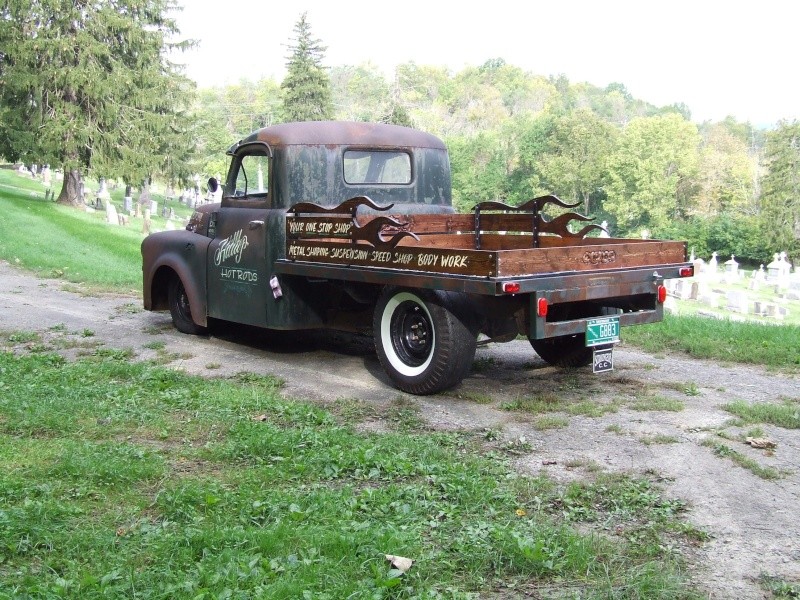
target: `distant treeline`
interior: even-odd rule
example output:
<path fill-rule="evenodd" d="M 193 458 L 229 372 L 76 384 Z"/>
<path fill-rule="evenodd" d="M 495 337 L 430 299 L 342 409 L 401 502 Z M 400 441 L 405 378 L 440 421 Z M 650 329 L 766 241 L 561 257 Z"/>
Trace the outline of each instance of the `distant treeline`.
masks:
<path fill-rule="evenodd" d="M 329 72 L 336 119 L 391 122 L 415 127 L 443 137 L 451 153 L 454 203 L 464 212 L 481 200 L 500 199 L 515 204 L 544 193 L 554 193 L 565 200 L 581 202 L 584 212 L 607 222 L 615 235 L 647 235 L 687 239 L 699 256 L 736 254 L 740 259 L 767 263 L 775 252 L 786 250 L 797 261 L 800 235 L 800 124 L 781 122 L 774 131 L 761 130 L 730 117 L 720 122 L 692 123 L 689 108 L 683 104 L 659 107 L 633 97 L 620 82 L 601 88 L 585 83 L 570 83 L 566 77 L 540 77 L 497 59 L 453 73 L 445 68 L 409 63 L 398 66 L 390 81 L 372 64 L 333 67 Z M 252 130 L 283 121 L 280 83 L 268 79 L 200 90 L 196 104 L 199 169 L 209 175 L 225 171 L 223 149 Z"/>

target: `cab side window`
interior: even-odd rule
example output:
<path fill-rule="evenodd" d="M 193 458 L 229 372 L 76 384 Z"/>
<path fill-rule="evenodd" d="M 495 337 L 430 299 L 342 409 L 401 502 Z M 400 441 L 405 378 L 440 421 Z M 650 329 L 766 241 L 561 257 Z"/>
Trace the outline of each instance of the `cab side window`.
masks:
<path fill-rule="evenodd" d="M 266 200 L 268 196 L 269 158 L 265 152 L 261 151 L 257 151 L 246 155 L 242 157 L 236 177 L 235 184 L 235 189 L 232 195 L 238 198 L 250 197 L 255 199 Z"/>

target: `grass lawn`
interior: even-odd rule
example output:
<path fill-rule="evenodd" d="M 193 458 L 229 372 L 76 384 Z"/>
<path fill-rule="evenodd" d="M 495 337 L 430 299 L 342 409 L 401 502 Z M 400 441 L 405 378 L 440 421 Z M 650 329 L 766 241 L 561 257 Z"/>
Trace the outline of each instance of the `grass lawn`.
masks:
<path fill-rule="evenodd" d="M 126 352 L 95 349 L 94 354 L 71 364 L 48 352 L 19 356 L 0 350 L 0 597 L 40 598 L 467 598 L 476 592 L 521 594 L 555 588 L 585 598 L 693 598 L 677 548 L 703 539 L 703 535 L 682 520 L 683 503 L 665 499 L 650 480 L 608 476 L 559 488 L 544 478 L 520 477 L 511 470 L 507 455 L 478 432 L 438 433 L 423 431 L 376 434 L 356 433 L 349 418 L 308 405 L 279 398 L 280 381 L 250 375 L 207 381 L 149 364 L 131 363 Z M 388 564 L 385 554 L 409 557 L 416 562 L 406 574 Z"/>
<path fill-rule="evenodd" d="M 128 227 L 111 226 L 106 223 L 104 212 L 84 212 L 45 200 L 45 187 L 41 182 L 19 174 L 9 169 L 0 169 L 0 199 L 3 209 L 3 218 L 0 222 L 0 257 L 44 277 L 61 278 L 68 282 L 83 283 L 95 290 L 137 292 L 141 289 L 141 257 L 139 248 L 143 237 L 141 220 L 132 219 Z M 112 191 L 112 196 L 118 208 L 122 205 L 123 188 Z M 153 230 L 165 228 L 165 220 L 153 216 L 152 224 Z M 174 203 L 182 213 L 192 212 L 184 206 Z M 155 196 L 159 201 L 163 206 L 163 197 Z"/>

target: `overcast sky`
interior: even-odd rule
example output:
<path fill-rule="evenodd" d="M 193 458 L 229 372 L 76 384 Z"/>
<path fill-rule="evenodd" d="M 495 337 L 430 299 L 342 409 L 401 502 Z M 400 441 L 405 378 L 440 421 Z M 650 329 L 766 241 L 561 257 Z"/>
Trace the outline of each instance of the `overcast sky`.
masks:
<path fill-rule="evenodd" d="M 660 106 L 683 101 L 691 110 L 693 121 L 720 120 L 729 115 L 762 127 L 784 119 L 800 119 L 800 3 L 796 0 L 723 1 L 705 0 L 581 0 L 449 2 L 432 0 L 295 0 L 178 0 L 185 8 L 175 15 L 183 36 L 199 41 L 199 47 L 182 55 L 189 75 L 202 87 L 270 76 L 279 82 L 284 77 L 288 44 L 299 16 L 305 11 L 314 35 L 327 46 L 325 66 L 357 65 L 369 61 L 390 75 L 396 65 L 407 62 L 448 67 L 454 72 L 496 57 L 539 76 L 565 74 L 571 83 L 586 81 L 602 88 L 612 82 L 622 82 L 633 96 Z"/>

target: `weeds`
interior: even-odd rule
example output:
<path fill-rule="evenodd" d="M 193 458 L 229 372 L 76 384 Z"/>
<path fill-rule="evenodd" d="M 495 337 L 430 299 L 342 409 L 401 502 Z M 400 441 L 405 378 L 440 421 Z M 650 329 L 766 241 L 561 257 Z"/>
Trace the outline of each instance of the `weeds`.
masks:
<path fill-rule="evenodd" d="M 783 578 L 762 573 L 759 577 L 759 582 L 764 589 L 772 594 L 772 597 L 778 600 L 787 600 L 800 598 L 800 583 L 793 583 L 785 581 Z"/>
<path fill-rule="evenodd" d="M 762 479 L 769 480 L 776 480 L 782 478 L 784 475 L 776 469 L 768 466 L 763 466 L 753 459 L 741 453 L 734 450 L 725 444 L 711 440 L 704 440 L 702 444 L 707 447 L 711 448 L 715 455 L 729 459 L 739 466 L 748 470 Z"/>
<path fill-rule="evenodd" d="M 800 429 L 800 399 L 793 399 L 785 398 L 781 404 L 767 403 L 760 403 L 750 404 L 743 401 L 737 401 L 724 405 L 723 409 L 730 413 L 735 415 L 746 424 L 769 424 L 788 429 Z"/>
<path fill-rule="evenodd" d="M 669 444 L 679 443 L 680 441 L 677 437 L 661 434 L 655 434 L 657 435 L 640 437 L 639 440 L 642 443 L 646 445 Z"/>
<path fill-rule="evenodd" d="M 569 420 L 565 417 L 558 415 L 545 415 L 534 420 L 533 425 L 536 430 L 542 430 L 557 429 L 567 427 L 569 424 Z"/>
<path fill-rule="evenodd" d="M 682 401 L 659 395 L 646 395 L 637 398 L 632 402 L 628 404 L 629 409 L 637 411 L 664 411 L 679 412 L 685 409 L 685 405 Z"/>

